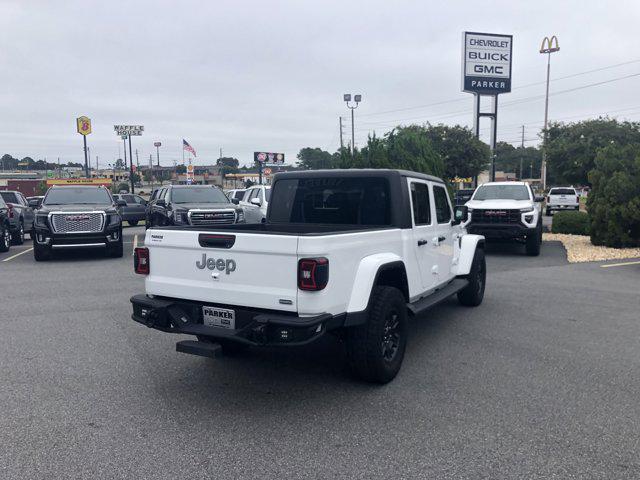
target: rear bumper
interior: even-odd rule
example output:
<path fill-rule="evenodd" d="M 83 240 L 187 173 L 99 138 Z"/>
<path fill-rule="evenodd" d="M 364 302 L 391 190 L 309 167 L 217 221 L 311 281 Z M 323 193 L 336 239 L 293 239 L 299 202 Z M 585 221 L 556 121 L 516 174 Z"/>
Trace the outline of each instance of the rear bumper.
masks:
<path fill-rule="evenodd" d="M 579 210 L 579 205 L 558 205 L 550 204 L 552 205 L 547 204 L 545 208 L 549 211 L 571 210 Z"/>
<path fill-rule="evenodd" d="M 495 239 L 523 239 L 531 235 L 535 235 L 537 231 L 537 227 L 529 228 L 522 224 L 492 224 L 470 223 L 466 228 L 468 233 L 482 235 L 488 240 Z"/>
<path fill-rule="evenodd" d="M 286 345 L 291 346 L 308 344 L 320 338 L 325 332 L 344 326 L 346 314 L 336 316 L 326 313 L 310 317 L 300 317 L 290 313 L 260 310 L 243 307 L 204 303 L 178 299 L 161 298 L 157 297 L 151 298 L 141 293 L 130 298 L 133 308 L 132 320 L 152 328 L 166 332 L 210 337 L 219 340 L 233 341 L 255 346 L 265 346 Z M 235 329 L 204 325 L 201 307 L 205 305 L 235 310 Z"/>

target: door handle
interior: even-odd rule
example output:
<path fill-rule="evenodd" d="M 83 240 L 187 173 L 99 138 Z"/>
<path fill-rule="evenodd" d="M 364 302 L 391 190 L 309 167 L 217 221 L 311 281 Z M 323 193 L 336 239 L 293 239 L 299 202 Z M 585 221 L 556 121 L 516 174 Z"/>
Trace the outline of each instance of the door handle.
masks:
<path fill-rule="evenodd" d="M 417 245 L 420 246 L 426 245 L 429 242 L 425 239 L 421 239 L 417 241 Z"/>
<path fill-rule="evenodd" d="M 439 236 L 438 238 L 438 242 L 441 242 L 447 239 L 446 238 L 445 236 Z"/>

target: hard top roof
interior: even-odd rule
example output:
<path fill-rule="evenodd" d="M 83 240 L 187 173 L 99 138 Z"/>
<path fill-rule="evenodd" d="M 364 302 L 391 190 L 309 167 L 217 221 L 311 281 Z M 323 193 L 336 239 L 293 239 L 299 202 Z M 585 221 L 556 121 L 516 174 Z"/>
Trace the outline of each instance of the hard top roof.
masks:
<path fill-rule="evenodd" d="M 440 183 L 444 183 L 442 179 L 434 176 L 422 173 L 398 169 L 327 169 L 325 170 L 311 170 L 284 172 L 276 173 L 275 177 L 279 179 L 307 177 L 310 178 L 324 177 L 341 176 L 354 177 L 361 176 L 388 177 L 397 175 L 406 177 L 415 178 L 432 181 Z"/>

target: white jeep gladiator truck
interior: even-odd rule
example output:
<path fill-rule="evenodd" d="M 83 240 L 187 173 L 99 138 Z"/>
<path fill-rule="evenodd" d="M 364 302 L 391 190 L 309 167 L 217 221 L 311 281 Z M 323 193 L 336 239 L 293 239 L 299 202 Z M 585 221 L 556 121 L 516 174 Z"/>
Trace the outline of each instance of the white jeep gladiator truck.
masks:
<path fill-rule="evenodd" d="M 484 237 L 465 233 L 466 206 L 452 208 L 446 186 L 439 178 L 405 170 L 351 170 L 280 172 L 274 178 L 267 217 L 265 223 L 202 227 L 196 226 L 150 228 L 146 233 L 145 246 L 134 250 L 134 271 L 145 275 L 145 293 L 131 297 L 134 321 L 164 332 L 196 335 L 197 339 L 177 342 L 177 351 L 211 357 L 234 352 L 246 346 L 287 346 L 308 344 L 328 332 L 336 333 L 345 343 L 352 372 L 365 381 L 384 383 L 393 379 L 401 367 L 408 335 L 407 320 L 455 294 L 462 305 L 477 306 L 483 301 L 485 283 Z"/>

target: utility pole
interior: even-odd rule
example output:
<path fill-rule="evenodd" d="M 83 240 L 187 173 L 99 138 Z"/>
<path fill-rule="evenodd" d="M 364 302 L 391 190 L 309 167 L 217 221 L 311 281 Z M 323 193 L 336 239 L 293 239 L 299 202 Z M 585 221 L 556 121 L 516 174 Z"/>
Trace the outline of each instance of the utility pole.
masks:
<path fill-rule="evenodd" d="M 343 118 L 341 115 L 339 118 L 339 123 L 340 141 L 340 145 L 341 151 L 344 147 L 343 138 Z"/>
<path fill-rule="evenodd" d="M 520 163 L 520 180 L 524 179 L 523 178 L 523 167 L 524 147 L 524 131 L 525 127 L 523 124 L 522 127 L 521 148 Z"/>
<path fill-rule="evenodd" d="M 98 175 L 99 165 L 99 157 L 100 156 L 96 155 L 96 176 Z"/>
<path fill-rule="evenodd" d="M 547 55 L 546 91 L 545 100 L 544 132 L 541 171 L 541 177 L 543 192 L 546 188 L 546 184 L 547 168 L 546 164 L 547 156 L 547 139 L 548 117 L 549 86 L 550 78 L 550 54 L 560 50 L 557 37 L 554 34 L 551 38 L 545 37 L 542 42 L 540 53 Z"/>

